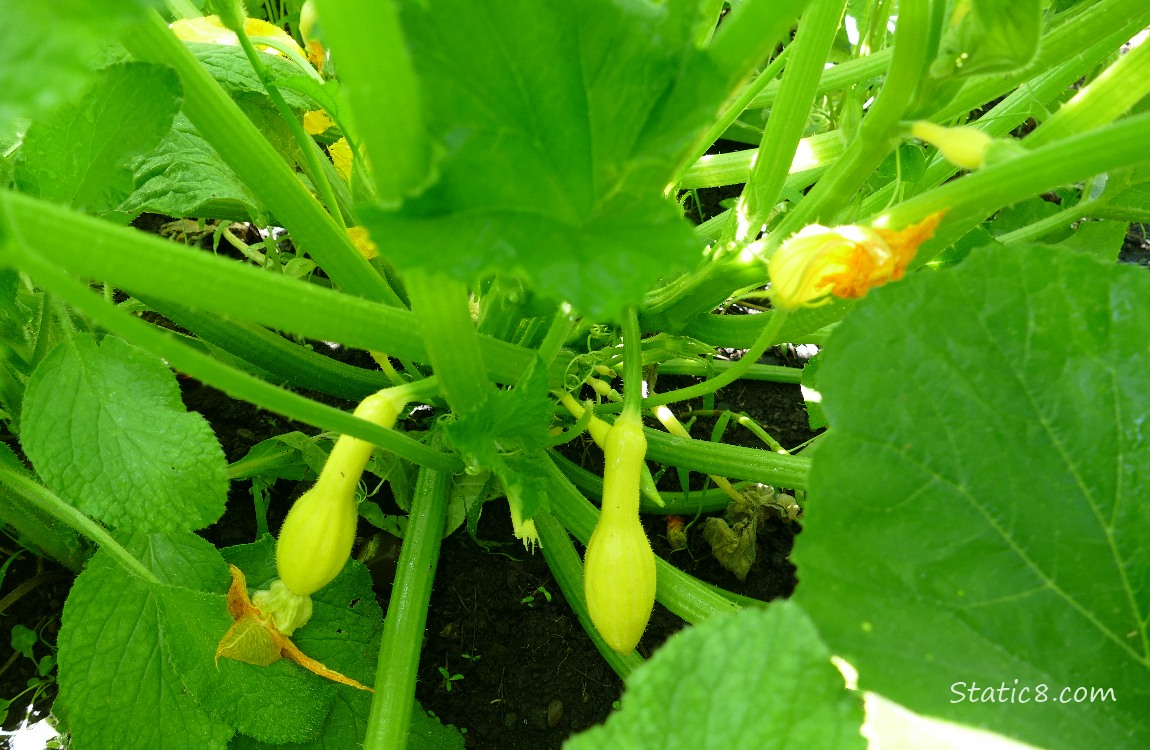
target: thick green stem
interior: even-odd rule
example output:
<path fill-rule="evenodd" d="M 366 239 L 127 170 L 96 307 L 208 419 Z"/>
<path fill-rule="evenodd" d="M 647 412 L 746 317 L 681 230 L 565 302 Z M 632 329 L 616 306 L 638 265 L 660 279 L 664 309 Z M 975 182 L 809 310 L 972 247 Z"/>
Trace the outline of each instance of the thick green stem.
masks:
<path fill-rule="evenodd" d="M 717 613 L 736 611 L 739 607 L 698 580 L 656 557 L 656 599 L 669 610 L 690 623 L 695 624 Z M 549 463 L 552 513 L 580 542 L 586 545 L 598 521 L 599 511 L 585 499 L 556 466 Z"/>
<path fill-rule="evenodd" d="M 142 296 L 140 300 L 149 307 L 206 342 L 267 372 L 276 381 L 357 401 L 391 384 L 396 385 L 382 372 L 348 365 L 309 349 L 254 323 L 225 320 L 217 316 L 163 300 Z"/>
<path fill-rule="evenodd" d="M 352 110 L 359 139 L 367 148 L 379 198 L 386 203 L 397 204 L 427 181 L 431 166 L 431 149 L 425 132 L 419 82 L 407 49 L 395 3 L 391 0 L 317 0 L 325 36 L 331 47 L 334 60 L 339 67 L 342 86 Z"/>
<path fill-rule="evenodd" d="M 448 402 L 457 415 L 465 413 L 479 404 L 492 391 L 490 381 L 480 375 L 484 370 L 478 334 L 471 316 L 469 293 L 466 285 L 447 277 L 421 271 L 408 274 L 407 290 L 412 303 L 412 308 L 418 317 L 425 345 L 435 372 L 438 376 Z"/>
<path fill-rule="evenodd" d="M 841 90 L 853 85 L 866 82 L 882 75 L 890 68 L 894 50 L 889 47 L 866 56 L 855 58 L 827 69 L 822 72 L 815 91 L 816 95 Z M 761 109 L 773 106 L 778 96 L 780 83 L 772 82 L 750 102 L 747 109 Z"/>
<path fill-rule="evenodd" d="M 462 463 L 455 457 L 430 448 L 398 432 L 382 428 L 334 408 L 268 384 L 246 373 L 234 369 L 180 341 L 172 334 L 157 329 L 126 312 L 104 302 L 101 296 L 89 292 L 86 288 L 34 253 L 25 251 L 20 244 L 10 243 L 8 247 L 20 267 L 27 271 L 44 288 L 58 295 L 104 328 L 163 358 L 173 367 L 189 374 L 227 393 L 288 417 L 325 429 L 360 438 L 421 465 L 447 471 L 459 470 Z"/>
<path fill-rule="evenodd" d="M 149 583 L 160 584 L 160 580 L 136 558 L 127 551 L 108 531 L 81 512 L 32 479 L 6 467 L 0 467 L 0 483 L 32 505 L 96 543 L 130 573 Z"/>
<path fill-rule="evenodd" d="M 27 546 L 36 553 L 50 558 L 71 570 L 79 573 L 91 552 L 81 542 L 74 530 L 59 523 L 57 519 L 45 513 L 22 494 L 9 486 L 4 479 L 12 474 L 12 470 L 4 469 L 8 474 L 0 473 L 0 525 L 6 525 L 14 532 L 19 543 Z M 31 481 L 31 476 L 15 473 Z"/>
<path fill-rule="evenodd" d="M 533 518 L 545 558 L 566 599 L 586 632 L 607 663 L 623 679 L 645 660 L 634 650 L 623 656 L 607 645 L 590 619 L 583 587 L 583 564 L 567 532 L 550 512 L 536 512 Z"/>
<path fill-rule="evenodd" d="M 784 455 L 765 450 L 677 437 L 655 430 L 645 429 L 648 447 L 647 459 L 711 475 L 746 479 L 773 486 L 804 490 L 809 487 L 810 459 L 804 456 Z"/>
<path fill-rule="evenodd" d="M 669 360 L 659 364 L 659 375 L 670 375 L 708 376 L 726 371 L 737 365 L 737 361 L 717 360 L 706 362 L 699 360 Z M 747 368 L 741 379 L 796 384 L 801 381 L 802 368 L 759 364 L 755 364 Z"/>
<path fill-rule="evenodd" d="M 899 132 L 899 121 L 910 104 L 929 63 L 929 44 L 930 4 L 924 0 L 901 3 L 894 41 L 894 55 L 888 75 L 874 103 L 862 121 L 857 134 L 842 156 L 798 205 L 794 207 L 771 233 L 769 242 L 774 247 L 805 226 L 833 215 L 852 199 L 858 189 L 874 171 L 893 146 Z"/>
<path fill-rule="evenodd" d="M 699 139 L 690 155 L 685 162 L 686 167 L 681 172 L 677 181 L 680 188 L 692 187 L 683 183 L 684 177 L 695 167 L 706 152 L 726 131 L 748 107 L 753 99 L 772 81 L 777 77 L 789 55 L 790 49 L 789 45 L 773 59 L 765 70 L 760 73 L 740 92 L 736 98 L 724 111 L 716 121 Z"/>
<path fill-rule="evenodd" d="M 364 750 L 402 750 L 406 747 L 414 701 L 414 691 L 429 602 L 445 524 L 450 475 L 423 467 L 418 478 L 385 621 L 378 661 L 375 689 L 364 742 Z"/>
<path fill-rule="evenodd" d="M 995 164 L 917 196 L 897 206 L 877 220 L 893 227 L 905 226 L 935 211 L 947 210 L 948 214 L 933 238 L 923 245 L 913 264 L 918 267 L 975 226 L 991 213 L 1024 197 L 1034 195 L 1105 172 L 1150 162 L 1150 154 L 1144 145 L 1150 141 L 1150 113 L 1125 119 L 1111 125 L 1053 143 L 1018 156 L 1008 161 Z"/>
<path fill-rule="evenodd" d="M 814 0 L 804 12 L 794 40 L 788 48 L 791 55 L 781 82 L 776 104 L 771 113 L 747 183 L 736 207 L 732 240 L 743 241 L 756 238 L 765 226 L 773 207 L 777 203 L 808 119 L 818 83 L 845 6 L 844 0 Z"/>
<path fill-rule="evenodd" d="M 287 228 L 300 248 L 312 255 L 335 283 L 353 294 L 399 306 L 399 298 L 354 246 L 340 226 L 302 185 L 294 172 L 202 65 L 197 61 L 157 14 L 150 13 L 145 23 L 135 24 L 124 39 L 124 44 L 137 59 L 169 65 L 179 73 L 183 86 L 183 111 L 240 178 Z"/>
<path fill-rule="evenodd" d="M 418 320 L 410 312 L 278 275 L 84 215 L 78 212 L 10 191 L 0 189 L 0 213 L 4 230 L 59 270 L 65 268 L 69 276 L 105 280 L 130 293 L 172 300 L 184 305 L 239 320 L 251 321 L 319 341 L 335 341 L 355 348 L 383 352 L 402 360 L 429 361 L 420 335 Z M 515 382 L 534 356 L 527 349 L 483 336 L 480 340 L 484 366 L 499 382 Z"/>
<path fill-rule="evenodd" d="M 1044 106 L 1062 93 L 1081 77 L 1083 71 L 1099 63 L 1127 38 L 1120 30 L 1083 50 L 1078 54 L 1056 66 L 1039 74 L 1011 93 L 978 119 L 974 126 L 995 137 L 1004 137 L 1033 116 L 1037 104 Z M 916 193 L 921 193 L 953 177 L 960 170 L 939 156 L 929 166 L 925 174 L 913 187 Z M 896 186 L 892 184 L 864 200 L 860 215 L 867 216 L 875 214 L 889 205 L 891 192 Z M 934 114 L 933 120 L 941 123 L 946 122 Z"/>
<path fill-rule="evenodd" d="M 1024 142 L 1028 147 L 1035 148 L 1112 122 L 1123 114 L 1150 92 L 1150 44 L 1143 43 L 1124 55 L 1025 138 Z"/>

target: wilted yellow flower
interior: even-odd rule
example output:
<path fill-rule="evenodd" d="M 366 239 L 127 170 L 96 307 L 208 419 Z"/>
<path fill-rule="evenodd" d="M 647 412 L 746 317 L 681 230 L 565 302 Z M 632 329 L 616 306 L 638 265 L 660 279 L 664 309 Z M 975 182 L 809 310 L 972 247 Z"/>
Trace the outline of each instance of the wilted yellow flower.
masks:
<path fill-rule="evenodd" d="M 233 46 L 239 44 L 236 34 L 225 26 L 217 15 L 179 20 L 172 23 L 170 27 L 177 37 L 186 42 L 191 42 Z M 244 31 L 250 37 L 267 37 L 275 39 L 299 52 L 301 57 L 305 56 L 301 47 L 282 29 L 266 21 L 248 18 L 244 23 Z M 263 46 L 264 51 L 273 54 L 281 54 L 268 46 Z"/>
<path fill-rule="evenodd" d="M 319 40 L 317 30 L 319 20 L 312 0 L 307 0 L 302 6 L 299 26 L 299 30 L 306 46 L 308 60 L 321 72 L 326 55 L 324 48 Z"/>
<path fill-rule="evenodd" d="M 324 110 L 312 110 L 305 113 L 303 117 L 303 124 L 305 132 L 311 135 L 316 135 L 324 133 L 330 128 L 334 127 L 334 122 Z"/>
<path fill-rule="evenodd" d="M 901 278 L 921 243 L 931 237 L 944 212 L 938 212 L 928 216 L 920 222 L 898 231 L 853 225 L 848 225 L 831 228 L 819 225 L 808 226 L 785 241 L 768 261 L 773 307 L 784 310 L 818 306 L 828 301 L 831 296 L 847 299 L 861 298 L 870 289 Z"/>
<path fill-rule="evenodd" d="M 345 182 L 349 181 L 351 173 L 353 161 L 353 154 L 350 146 L 345 137 L 340 139 L 328 146 L 328 151 L 332 159 L 335 168 L 337 172 Z"/>
<path fill-rule="evenodd" d="M 938 148 L 943 157 L 956 166 L 969 170 L 979 169 L 983 166 L 987 152 L 994 140 L 992 136 L 974 127 L 967 126 L 951 127 L 944 127 L 928 121 L 917 121 L 911 127 L 911 135 Z"/>
<path fill-rule="evenodd" d="M 347 228 L 347 233 L 353 244 L 361 253 L 366 259 L 370 260 L 378 255 L 378 247 L 371 239 L 368 230 L 363 227 L 357 226 Z"/>

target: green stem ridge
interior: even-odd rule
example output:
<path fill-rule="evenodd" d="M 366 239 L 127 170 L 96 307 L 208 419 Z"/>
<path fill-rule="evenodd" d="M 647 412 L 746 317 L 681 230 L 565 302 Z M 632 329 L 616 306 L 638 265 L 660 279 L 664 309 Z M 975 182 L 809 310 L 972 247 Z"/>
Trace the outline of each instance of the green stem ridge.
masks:
<path fill-rule="evenodd" d="M 736 241 L 754 240 L 765 226 L 773 207 L 777 203 L 808 118 L 822 70 L 826 61 L 845 7 L 845 0 L 814 0 L 804 11 L 794 40 L 788 48 L 791 57 L 783 74 L 776 103 L 768 120 L 749 178 L 736 207 L 733 222 L 729 223 Z"/>
<path fill-rule="evenodd" d="M 934 238 L 924 243 L 911 267 L 920 266 L 995 211 L 1026 196 L 1034 195 L 1105 172 L 1150 162 L 1150 155 L 1144 146 L 1150 139 L 1150 112 L 1121 120 L 1113 124 L 1055 142 L 975 172 L 914 197 L 890 210 L 878 219 L 893 227 L 905 226 L 934 211 L 949 211 Z"/>
<path fill-rule="evenodd" d="M 1023 141 L 1026 146 L 1036 148 L 1061 139 L 1114 121 L 1150 92 L 1150 45 L 1143 43 L 1124 55 L 1027 136 Z"/>
<path fill-rule="evenodd" d="M 419 473 L 386 616 L 379 654 L 374 694 L 363 746 L 365 750 L 402 750 L 406 747 L 414 701 L 414 691 L 429 602 L 445 524 L 449 489 L 449 475 L 424 467 Z"/>
<path fill-rule="evenodd" d="M 406 285 L 414 313 L 418 316 L 424 344 L 428 352 L 433 369 L 438 376 L 449 404 L 457 414 L 464 414 L 480 404 L 491 390 L 491 383 L 485 378 L 476 376 L 484 371 L 480 340 L 471 316 L 468 289 L 464 283 L 442 276 L 421 271 L 409 273 Z"/>
<path fill-rule="evenodd" d="M 108 531 L 74 507 L 32 479 L 8 468 L 0 467 L 0 483 L 34 506 L 96 543 L 131 574 L 149 583 L 159 584 L 160 580 L 136 558 L 123 547 Z"/>
<path fill-rule="evenodd" d="M 0 190 L 0 205 L 5 229 L 19 238 L 22 245 L 33 250 L 69 275 L 104 280 L 129 293 L 168 299 L 206 312 L 257 323 L 320 341 L 335 341 L 355 348 L 384 352 L 401 360 L 428 361 L 428 354 L 419 333 L 418 319 L 406 309 L 392 307 L 278 275 L 99 220 L 56 205 L 7 190 Z M 500 382 L 515 382 L 531 361 L 530 350 L 487 337 L 479 337 L 484 367 Z"/>
<path fill-rule="evenodd" d="M 283 415 L 318 427 L 359 438 L 421 465 L 447 471 L 459 470 L 462 466 L 457 457 L 437 451 L 398 432 L 386 429 L 357 418 L 345 412 L 268 384 L 246 373 L 230 367 L 182 342 L 172 334 L 162 331 L 103 301 L 101 296 L 92 293 L 47 261 L 17 243 L 9 243 L 7 250 L 17 259 L 17 264 L 31 275 L 45 288 L 58 295 L 104 328 L 165 359 L 170 365 L 236 397 Z"/>
<path fill-rule="evenodd" d="M 846 204 L 889 152 L 899 131 L 899 121 L 910 104 L 929 63 L 929 39 L 922 31 L 930 26 L 930 3 L 920 1 L 901 3 L 894 41 L 894 51 L 889 73 L 874 103 L 860 125 L 857 135 L 840 158 L 799 204 L 795 206 L 770 234 L 770 245 L 776 247 L 784 240 L 807 225 L 832 216 Z"/>

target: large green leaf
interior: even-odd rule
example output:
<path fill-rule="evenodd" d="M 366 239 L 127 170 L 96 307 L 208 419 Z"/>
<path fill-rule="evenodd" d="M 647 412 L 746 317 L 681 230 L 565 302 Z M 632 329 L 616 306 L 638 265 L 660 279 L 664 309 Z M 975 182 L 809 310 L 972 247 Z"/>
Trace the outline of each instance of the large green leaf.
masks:
<path fill-rule="evenodd" d="M 186 595 L 170 611 L 167 617 L 181 637 L 173 640 L 173 659 L 191 693 L 216 717 L 248 736 L 267 743 L 294 743 L 327 742 L 348 748 L 361 741 L 370 701 L 370 694 L 328 681 L 285 659 L 263 668 L 226 659 L 213 661 L 216 645 L 230 624 L 222 596 Z M 291 639 L 304 653 L 331 668 L 367 684 L 372 683 L 379 636 L 382 631 L 382 613 L 372 594 L 370 576 L 363 567 L 353 562 L 331 584 L 313 596 L 314 615 L 307 625 L 294 633 Z M 274 540 L 266 536 L 258 543 L 226 549 L 224 558 L 244 570 L 250 593 L 268 586 L 275 577 Z M 214 629 L 204 627 L 204 621 L 213 621 Z"/>
<path fill-rule="evenodd" d="M 155 149 L 137 162 L 135 176 L 139 187 L 122 203 L 121 210 L 130 214 L 137 214 L 146 211 L 172 216 L 185 216 L 239 220 L 255 219 L 262 222 L 266 217 L 266 209 L 220 157 L 218 153 L 199 133 L 185 116 L 181 114 L 176 117 L 171 129 Z"/>
<path fill-rule="evenodd" d="M 129 164 L 134 158 L 156 146 L 169 129 L 180 106 L 181 90 L 179 78 L 171 68 L 145 63 L 131 62 L 112 65 L 102 71 L 78 102 L 58 108 L 43 119 L 33 123 L 26 136 L 15 174 L 18 187 L 28 194 L 98 214 L 112 210 L 134 189 L 134 176 Z"/>
<path fill-rule="evenodd" d="M 734 614 L 715 616 L 672 637 L 649 662 L 639 666 L 628 678 L 621 711 L 609 717 L 607 723 L 578 735 L 564 745 L 565 750 L 646 750 L 650 748 L 701 750 L 811 748 L 834 750 L 866 747 L 859 730 L 862 723 L 861 699 L 847 690 L 842 676 L 830 662 L 831 655 L 803 610 L 787 602 L 777 602 L 765 610 L 751 607 Z"/>
<path fill-rule="evenodd" d="M 1038 246 L 976 249 L 958 266 L 879 289 L 859 304 L 835 331 L 825 351 L 818 384 L 832 429 L 813 455 L 807 519 L 794 555 L 801 583 L 795 599 L 808 609 L 831 648 L 859 668 L 861 686 L 921 713 L 978 726 L 1051 748 L 1150 747 L 1150 530 L 1147 372 L 1150 368 L 1150 279 L 1142 269 L 1107 264 L 1076 253 Z"/>
<path fill-rule="evenodd" d="M 64 608 L 58 641 L 60 692 L 53 709 L 68 725 L 74 747 L 100 750 L 224 750 L 233 730 L 212 718 L 199 703 L 189 698 L 164 649 L 167 634 L 161 622 L 161 597 L 180 590 L 226 586 L 218 574 L 226 571 L 216 551 L 207 542 L 188 535 L 175 539 L 138 537 L 131 547 L 167 585 L 150 584 L 124 571 L 107 552 L 99 551 L 74 584 Z"/>
<path fill-rule="evenodd" d="M 110 525 L 132 531 L 153 531 L 202 528 L 214 522 L 223 512 L 227 493 L 226 458 L 210 426 L 200 415 L 185 411 L 174 375 L 161 360 L 117 338 L 78 335 L 56 347 L 36 368 L 28 384 L 23 402 L 21 444 L 40 477 L 54 491 L 86 513 Z"/>
<path fill-rule="evenodd" d="M 932 75 L 939 77 L 949 76 L 964 77 L 996 73 L 1008 73 L 1022 67 L 1032 59 L 1037 51 L 1042 28 L 1042 0 L 1013 0 L 1009 3 L 998 0 L 952 0 L 948 5 L 949 20 L 939 47 L 938 55 L 931 68 Z"/>
<path fill-rule="evenodd" d="M 351 562 L 332 583 L 313 596 L 314 613 L 311 621 L 293 635 L 293 641 L 308 655 L 341 673 L 368 685 L 373 683 L 382 628 L 382 612 L 374 596 L 370 573 L 358 562 Z M 338 750 L 359 746 L 363 739 L 371 703 L 371 694 L 333 683 L 334 699 L 319 734 L 310 740 L 296 736 L 288 745 L 294 750 Z M 223 552 L 227 560 L 245 571 L 250 589 L 265 587 L 275 578 L 274 541 L 268 536 L 255 543 L 229 548 Z M 462 748 L 462 736 L 428 716 L 416 705 L 413 711 L 410 748 Z M 252 750 L 276 746 L 238 733 L 229 746 L 230 750 Z M 266 738 L 281 712 L 264 709 L 257 719 L 261 735 Z M 222 695 L 213 696 L 208 689 L 204 699 L 212 709 L 234 711 L 227 706 L 228 698 Z M 312 684 L 321 682 L 320 678 L 304 673 Z M 287 665 L 298 672 L 303 670 L 295 665 Z M 260 668 L 238 665 L 248 669 Z"/>
<path fill-rule="evenodd" d="M 523 276 L 548 297 L 568 300 L 591 315 L 616 315 L 624 304 L 636 302 L 661 275 L 699 262 L 701 246 L 663 192 L 698 133 L 715 114 L 742 71 L 694 45 L 697 4 L 588 0 L 543 4 L 522 0 L 494 5 L 463 0 L 439 0 L 433 3 L 404 2 L 403 22 L 421 84 L 428 130 L 442 148 L 437 183 L 393 213 L 376 208 L 363 213 L 382 251 L 400 266 L 444 268 L 466 282 L 493 271 Z"/>
<path fill-rule="evenodd" d="M 241 47 L 236 45 L 189 43 L 187 48 L 234 99 L 246 94 L 257 94 L 267 99 L 266 89 Z M 292 63 L 284 58 L 273 55 L 265 55 L 259 58 L 273 79 L 288 78 L 299 75 L 301 71 Z M 295 111 L 317 108 L 311 99 L 291 89 L 280 89 L 286 104 Z"/>
<path fill-rule="evenodd" d="M 107 0 L 97 3 L 86 0 L 63 0 L 47 3 L 42 0 L 5 0 L 0 6 L 0 131 L 16 119 L 35 117 L 79 94 L 94 71 L 102 49 L 128 23 L 139 22 L 146 7 L 158 5 L 152 0 Z"/>

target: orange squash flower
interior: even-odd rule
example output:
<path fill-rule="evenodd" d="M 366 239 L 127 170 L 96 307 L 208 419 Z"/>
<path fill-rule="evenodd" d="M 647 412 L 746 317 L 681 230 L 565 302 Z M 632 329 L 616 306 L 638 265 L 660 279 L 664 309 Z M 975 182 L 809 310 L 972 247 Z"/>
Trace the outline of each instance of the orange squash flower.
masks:
<path fill-rule="evenodd" d="M 787 310 L 822 305 L 832 298 L 859 299 L 870 289 L 901 278 L 922 243 L 931 237 L 945 212 L 935 212 L 917 223 L 900 230 L 892 230 L 854 225 L 834 227 L 811 225 L 786 240 L 768 261 L 773 306 L 777 309 Z"/>

